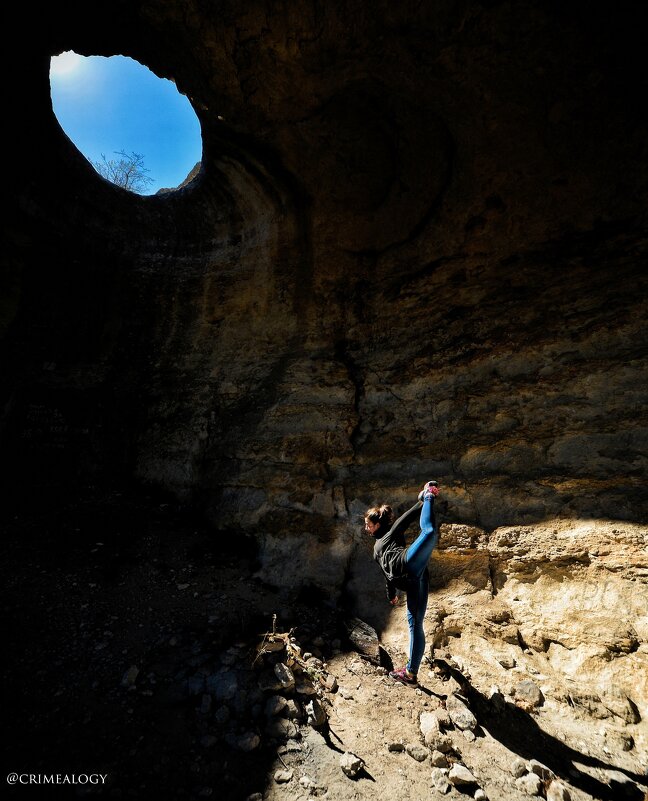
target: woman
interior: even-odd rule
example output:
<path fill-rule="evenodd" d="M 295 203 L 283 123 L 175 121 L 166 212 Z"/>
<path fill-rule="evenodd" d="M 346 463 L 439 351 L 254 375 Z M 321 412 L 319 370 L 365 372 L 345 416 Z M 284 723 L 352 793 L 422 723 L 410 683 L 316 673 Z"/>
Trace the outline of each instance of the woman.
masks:
<path fill-rule="evenodd" d="M 370 508 L 365 514 L 365 531 L 375 538 L 374 556 L 385 576 L 388 601 L 395 606 L 398 602 L 398 589 L 405 590 L 407 598 L 407 617 L 410 631 L 409 658 L 407 666 L 389 673 L 390 677 L 408 686 L 417 686 L 417 674 L 425 649 L 425 638 L 423 623 L 427 605 L 429 574 L 427 565 L 432 552 L 438 541 L 438 530 L 436 526 L 433 505 L 439 491 L 436 481 L 428 481 L 419 495 L 418 502 L 394 522 L 391 507 L 384 505 Z M 420 508 L 420 534 L 410 546 L 406 547 L 404 533 L 415 517 Z"/>

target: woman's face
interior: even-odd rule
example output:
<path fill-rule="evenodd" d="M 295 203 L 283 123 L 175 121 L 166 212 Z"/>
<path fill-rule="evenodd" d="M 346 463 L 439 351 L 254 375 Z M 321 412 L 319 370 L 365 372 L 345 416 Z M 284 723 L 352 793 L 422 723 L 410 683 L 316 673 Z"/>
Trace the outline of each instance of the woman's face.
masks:
<path fill-rule="evenodd" d="M 365 518 L 365 532 L 370 535 L 375 536 L 376 531 L 379 529 L 380 524 L 376 522 L 376 523 L 372 522 L 369 518 Z"/>

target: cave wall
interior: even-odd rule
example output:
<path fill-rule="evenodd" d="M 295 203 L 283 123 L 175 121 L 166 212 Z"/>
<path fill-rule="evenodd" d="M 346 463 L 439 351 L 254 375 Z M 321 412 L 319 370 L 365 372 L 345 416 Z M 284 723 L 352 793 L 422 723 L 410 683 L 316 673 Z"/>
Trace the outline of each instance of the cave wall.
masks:
<path fill-rule="evenodd" d="M 431 475 L 443 484 L 444 518 L 491 528 L 564 516 L 647 521 L 646 484 L 646 118 L 640 102 L 647 86 L 635 8 L 606 4 L 595 12 L 584 3 L 424 2 L 218 2 L 142 0 L 138 2 L 60 3 L 36 19 L 18 11 L 15 34 L 25 45 L 14 58 L 9 99 L 15 106 L 15 155 L 8 166 L 1 326 L 3 482 L 13 497 L 67 497 L 86 485 L 112 485 L 130 479 L 162 487 L 204 511 L 218 528 L 249 531 L 258 536 L 265 564 L 317 565 L 320 582 L 338 582 L 349 557 L 344 543 L 368 503 L 385 499 L 400 508 Z M 132 196 L 101 180 L 62 132 L 50 108 L 49 57 L 68 49 L 87 55 L 127 54 L 175 83 L 190 99 L 202 125 L 203 157 L 199 177 L 177 192 L 151 197 Z"/>

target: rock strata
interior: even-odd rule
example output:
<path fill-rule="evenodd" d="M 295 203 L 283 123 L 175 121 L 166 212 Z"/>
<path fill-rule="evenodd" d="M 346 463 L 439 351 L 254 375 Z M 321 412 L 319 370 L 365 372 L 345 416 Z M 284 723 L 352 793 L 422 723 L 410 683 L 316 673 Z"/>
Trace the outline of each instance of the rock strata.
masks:
<path fill-rule="evenodd" d="M 4 542 L 11 552 L 3 580 L 10 629 L 8 676 L 12 758 L 55 750 L 68 762 L 60 731 L 84 746 L 105 706 L 122 733 L 137 716 L 150 722 L 121 763 L 154 763 L 159 771 L 114 790 L 163 796 L 180 759 L 158 760 L 163 731 L 183 745 L 193 738 L 197 753 L 174 789 L 205 798 L 233 779 L 224 762 L 251 757 L 230 744 L 251 731 L 260 738 L 253 764 L 284 747 L 316 750 L 327 735 L 334 706 L 324 664 L 351 641 L 360 655 L 335 703 L 391 711 L 365 720 L 385 759 L 401 759 L 381 744 L 419 738 L 420 694 L 404 702 L 383 674 L 362 672 L 406 651 L 405 609 L 389 607 L 362 523 L 367 506 L 387 501 L 398 515 L 409 507 L 427 478 L 438 478 L 441 538 L 430 563 L 429 645 L 458 657 L 440 695 L 463 694 L 484 732 L 494 719 L 524 722 L 525 741 L 549 721 L 573 765 L 581 753 L 641 777 L 648 746 L 647 338 L 648 272 L 646 126 L 643 3 L 612 4 L 449 2 L 142 0 L 97 5 L 93 15 L 74 3 L 11 4 L 15 37 L 7 36 L 6 107 L 22 110 L 11 119 L 11 157 L 6 160 L 0 336 L 0 435 Z M 56 121 L 49 83 L 50 57 L 70 49 L 95 56 L 128 55 L 174 83 L 194 107 L 203 136 L 202 164 L 178 190 L 141 198 L 99 178 Z M 289 614 L 307 597 L 316 610 L 340 609 L 364 622 L 361 632 L 300 632 L 245 660 L 234 635 L 274 608 L 261 600 L 271 590 Z M 278 693 L 287 699 L 298 741 L 284 724 L 266 734 L 265 700 Z M 441 734 L 468 760 L 482 743 L 453 722 Z M 213 776 L 199 744 L 205 735 L 232 749 Z M 312 793 L 297 778 L 275 787 L 273 762 L 253 791 Z M 149 725 L 171 707 L 187 712 L 192 732 Z M 296 711 L 316 698 L 328 717 L 317 731 Z M 136 520 L 116 494 L 128 491 L 155 507 Z M 575 768 L 578 796 L 600 781 Z M 192 525 L 171 526 L 170 511 L 183 507 Z M 408 722 L 408 734 L 390 729 L 389 713 Z M 551 754 L 534 745 L 524 757 L 548 761 Z M 339 779 L 356 791 L 336 767 L 319 787 Z M 47 660 L 32 655 L 48 641 Z M 205 567 L 212 583 L 196 583 Z M 502 689 L 490 705 L 489 686 Z"/>

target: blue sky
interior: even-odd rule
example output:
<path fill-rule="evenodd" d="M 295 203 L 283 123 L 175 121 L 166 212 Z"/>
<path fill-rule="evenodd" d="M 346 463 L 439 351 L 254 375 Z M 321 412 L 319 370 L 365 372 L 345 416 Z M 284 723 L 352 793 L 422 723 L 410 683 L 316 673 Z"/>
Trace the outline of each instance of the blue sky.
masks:
<path fill-rule="evenodd" d="M 98 56 L 84 57 L 69 51 L 51 59 L 50 80 L 53 108 L 60 125 L 84 156 L 90 160 L 100 161 L 103 153 L 108 160 L 117 158 L 115 151 L 135 152 L 143 156 L 148 176 L 154 180 L 144 194 L 154 194 L 158 189 L 175 187 L 183 181 L 189 172 L 202 157 L 202 143 L 199 122 L 188 99 L 179 93 L 172 81 L 159 78 L 137 61 L 123 56 L 103 57 Z"/>

